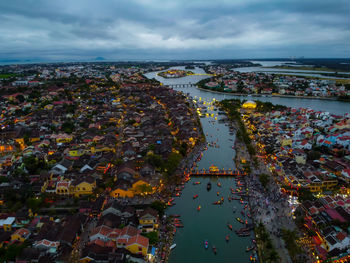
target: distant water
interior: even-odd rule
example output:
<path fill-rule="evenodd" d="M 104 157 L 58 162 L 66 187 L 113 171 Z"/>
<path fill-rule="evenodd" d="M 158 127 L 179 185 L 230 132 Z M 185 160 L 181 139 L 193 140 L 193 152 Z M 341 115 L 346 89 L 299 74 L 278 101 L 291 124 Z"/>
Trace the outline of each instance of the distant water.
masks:
<path fill-rule="evenodd" d="M 346 113 L 350 113 L 350 103 L 346 102 L 330 100 L 308 99 L 297 98 L 275 97 L 264 97 L 242 96 L 236 96 L 228 93 L 224 94 L 215 93 L 208 91 L 200 90 L 194 87 L 189 88 L 176 88 L 176 90 L 182 91 L 185 93 L 189 93 L 192 97 L 196 96 L 206 100 L 211 100 L 214 98 L 218 100 L 228 99 L 232 98 L 244 100 L 255 100 L 266 101 L 270 102 L 274 104 L 279 104 L 294 108 L 310 108 L 317 111 L 326 111 L 331 113 L 336 114 L 342 115 Z M 177 79 L 167 79 L 157 75 L 158 72 L 150 72 L 144 75 L 150 78 L 154 78 L 163 83 L 171 85 L 176 84 L 182 84 L 195 83 L 202 79 L 208 78 L 208 76 L 197 76 L 193 75 Z M 197 68 L 195 70 L 191 70 L 197 73 L 204 73 L 203 69 Z M 184 67 L 175 67 L 173 68 L 184 69 Z"/>

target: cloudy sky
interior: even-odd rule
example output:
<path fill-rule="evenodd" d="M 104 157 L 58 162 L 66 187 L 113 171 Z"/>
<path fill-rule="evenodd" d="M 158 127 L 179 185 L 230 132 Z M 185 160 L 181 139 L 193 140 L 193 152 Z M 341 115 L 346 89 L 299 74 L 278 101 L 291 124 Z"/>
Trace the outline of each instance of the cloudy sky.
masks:
<path fill-rule="evenodd" d="M 275 58 L 296 56 L 315 57 L 350 57 L 350 0 L 1 0 L 0 5 L 0 60 L 20 59 L 55 60 L 89 60 L 98 57 L 109 59 L 186 59 Z"/>

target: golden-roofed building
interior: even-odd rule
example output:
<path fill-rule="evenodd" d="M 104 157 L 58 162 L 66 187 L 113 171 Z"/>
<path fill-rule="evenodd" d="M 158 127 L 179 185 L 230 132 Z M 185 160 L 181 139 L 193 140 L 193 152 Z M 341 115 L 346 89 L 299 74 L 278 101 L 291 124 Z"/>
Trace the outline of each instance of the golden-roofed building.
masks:
<path fill-rule="evenodd" d="M 252 101 L 246 101 L 242 106 L 243 108 L 248 109 L 255 109 L 257 106 L 256 102 Z"/>

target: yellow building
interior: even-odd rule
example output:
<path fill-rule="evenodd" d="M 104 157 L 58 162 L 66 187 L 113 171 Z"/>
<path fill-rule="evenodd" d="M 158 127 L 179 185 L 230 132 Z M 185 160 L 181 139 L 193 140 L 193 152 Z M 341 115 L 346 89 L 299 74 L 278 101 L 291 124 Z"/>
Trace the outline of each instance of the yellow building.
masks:
<path fill-rule="evenodd" d="M 338 185 L 338 181 L 336 179 L 332 180 L 333 179 L 326 179 L 328 180 L 324 180 L 321 182 L 314 182 L 312 183 L 308 186 L 310 191 L 313 192 L 320 192 L 334 189 L 334 187 Z"/>
<path fill-rule="evenodd" d="M 60 134 L 58 135 L 57 135 L 56 139 L 56 143 L 67 143 L 71 141 L 72 141 L 73 138 L 74 137 L 67 134 Z"/>
<path fill-rule="evenodd" d="M 84 155 L 85 151 L 82 149 L 72 149 L 70 150 L 69 151 L 69 156 L 75 157 L 79 157 L 83 155 Z"/>
<path fill-rule="evenodd" d="M 21 228 L 17 230 L 11 235 L 11 241 L 18 241 L 23 242 L 30 236 L 30 232 L 29 230 L 24 228 Z"/>
<path fill-rule="evenodd" d="M 132 184 L 132 188 L 128 190 L 133 191 L 135 195 L 143 193 L 148 194 L 149 194 L 153 192 L 151 185 L 147 182 L 145 180 L 139 179 Z M 149 189 L 149 193 L 148 191 Z"/>
<path fill-rule="evenodd" d="M 149 243 L 149 242 L 148 238 L 138 234 L 129 238 L 125 248 L 134 254 L 141 254 L 144 256 L 148 255 L 147 254 Z"/>
<path fill-rule="evenodd" d="M 76 197 L 81 197 L 81 196 L 93 194 L 94 190 L 96 187 L 96 182 L 94 178 L 90 177 L 82 179 L 80 179 L 72 182 L 70 189 L 70 193 Z"/>
<path fill-rule="evenodd" d="M 115 152 L 115 149 L 107 146 L 99 146 L 95 147 L 91 147 L 91 149 L 90 150 L 92 154 L 94 154 L 100 152 Z"/>
<path fill-rule="evenodd" d="M 257 106 L 256 102 L 252 101 L 247 101 L 241 106 L 245 109 L 255 109 Z"/>
<path fill-rule="evenodd" d="M 157 230 L 159 225 L 158 214 L 159 213 L 155 210 L 151 208 L 148 208 L 146 209 L 140 213 L 139 218 L 139 224 L 142 228 L 142 231 L 145 232 L 151 232 Z"/>
<path fill-rule="evenodd" d="M 284 146 L 282 147 L 286 146 L 290 146 L 291 147 L 293 142 L 292 139 L 293 138 L 282 138 L 281 141 L 281 146 Z"/>
<path fill-rule="evenodd" d="M 110 194 L 111 196 L 116 198 L 119 197 L 134 197 L 134 192 L 128 189 L 125 189 L 118 187 L 116 188 L 110 192 Z"/>

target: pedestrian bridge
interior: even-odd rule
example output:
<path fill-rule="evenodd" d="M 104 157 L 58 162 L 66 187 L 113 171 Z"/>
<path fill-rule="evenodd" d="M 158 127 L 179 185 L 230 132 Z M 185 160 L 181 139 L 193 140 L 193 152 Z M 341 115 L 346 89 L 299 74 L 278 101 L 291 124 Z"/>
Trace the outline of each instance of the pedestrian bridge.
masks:
<path fill-rule="evenodd" d="M 191 169 L 186 173 L 190 176 L 233 176 L 246 175 L 246 173 L 238 170 L 232 169 Z"/>

